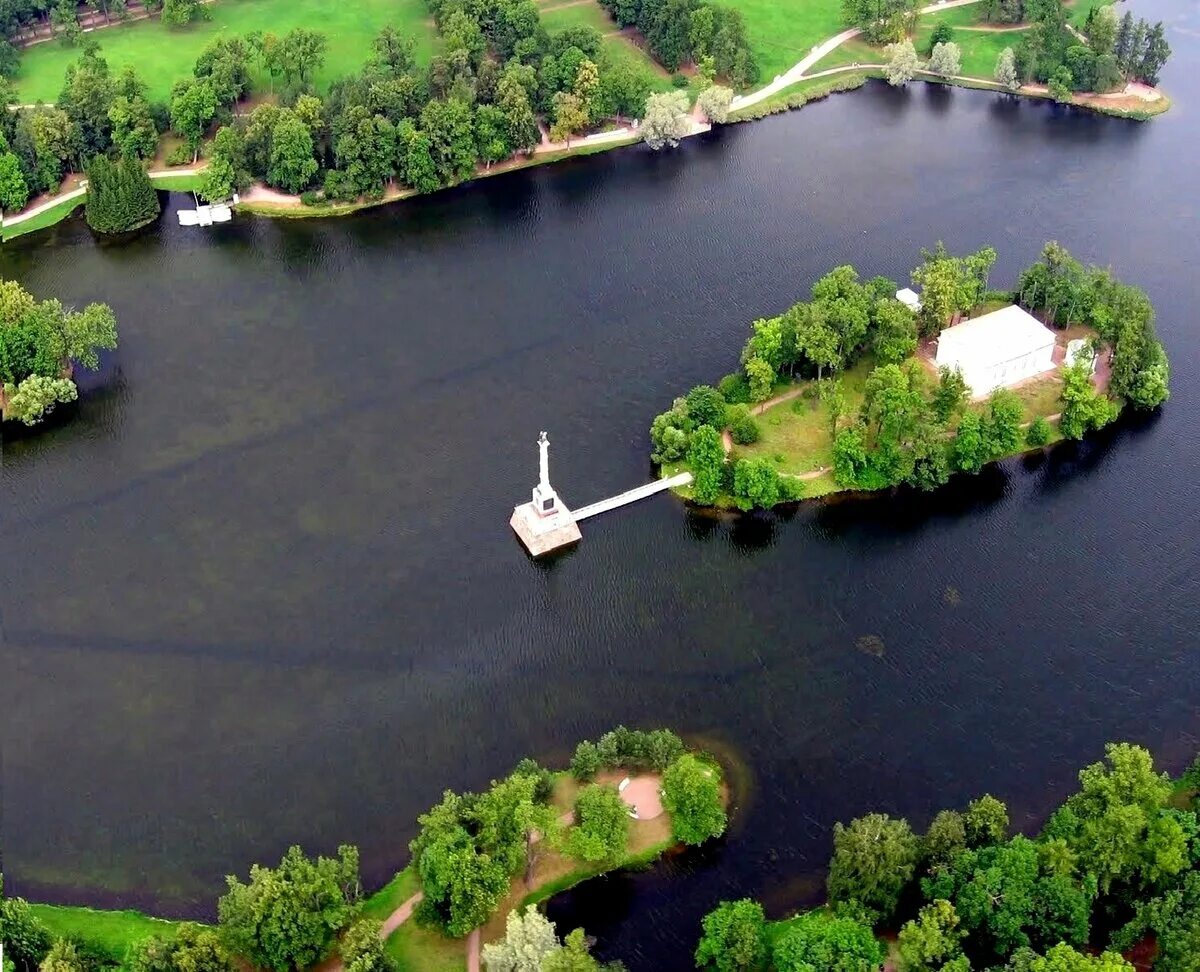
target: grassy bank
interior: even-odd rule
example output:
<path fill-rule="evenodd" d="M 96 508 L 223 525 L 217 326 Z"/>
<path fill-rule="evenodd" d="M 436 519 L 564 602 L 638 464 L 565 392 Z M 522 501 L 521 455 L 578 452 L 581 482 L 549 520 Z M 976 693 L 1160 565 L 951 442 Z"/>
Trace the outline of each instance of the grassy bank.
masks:
<path fill-rule="evenodd" d="M 151 99 L 165 101 L 175 80 L 190 76 L 195 59 L 211 40 L 219 36 L 243 35 L 255 30 L 281 35 L 296 27 L 320 30 L 329 37 L 325 63 L 316 76 L 317 88 L 324 91 L 333 79 L 358 70 L 369 55 L 371 41 L 383 25 L 391 24 L 414 41 L 417 61 L 427 63 L 435 49 L 436 35 L 425 0 L 358 0 L 354 3 L 330 4 L 324 0 L 218 0 L 207 8 L 212 18 L 180 29 L 168 27 L 156 18 L 95 30 L 86 36 L 97 43 L 115 75 L 126 65 L 135 67 L 148 84 Z M 62 89 L 66 67 L 80 56 L 78 48 L 65 48 L 56 42 L 45 42 L 22 50 L 19 70 L 13 80 L 19 102 L 54 101 Z M 256 66 L 253 80 L 254 90 L 268 91 L 270 79 Z"/>
<path fill-rule="evenodd" d="M 88 908 L 32 903 L 30 907 L 38 918 L 45 924 L 53 936 L 70 939 L 86 946 L 90 950 L 115 963 L 122 961 L 130 946 L 150 936 L 173 937 L 179 929 L 180 922 L 154 918 L 134 910 L 109 911 Z"/>
<path fill-rule="evenodd" d="M 768 83 L 807 55 L 813 47 L 843 30 L 841 0 L 727 0 L 728 5 L 740 10 L 745 22 L 747 37 L 760 69 L 759 85 Z"/>
<path fill-rule="evenodd" d="M 86 197 L 82 195 L 73 199 L 65 200 L 29 219 L 16 224 L 0 226 L 0 239 L 6 241 L 25 234 L 49 227 L 67 218 L 77 209 L 84 205 Z"/>

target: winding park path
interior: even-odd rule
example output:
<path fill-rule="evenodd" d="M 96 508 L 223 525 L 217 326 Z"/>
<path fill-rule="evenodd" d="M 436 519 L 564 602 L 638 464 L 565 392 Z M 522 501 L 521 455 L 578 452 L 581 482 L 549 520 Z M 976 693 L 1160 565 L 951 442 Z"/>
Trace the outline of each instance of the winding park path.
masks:
<path fill-rule="evenodd" d="M 768 84 L 754 92 L 734 98 L 730 106 L 730 111 L 736 111 L 753 105 L 800 81 L 823 76 L 854 68 L 838 68 L 809 75 L 804 72 L 844 43 L 860 35 L 861 31 L 856 28 L 844 31 L 815 46 L 810 53 Z M 980 0 L 943 0 L 920 8 L 918 14 L 927 14 L 980 2 Z"/>

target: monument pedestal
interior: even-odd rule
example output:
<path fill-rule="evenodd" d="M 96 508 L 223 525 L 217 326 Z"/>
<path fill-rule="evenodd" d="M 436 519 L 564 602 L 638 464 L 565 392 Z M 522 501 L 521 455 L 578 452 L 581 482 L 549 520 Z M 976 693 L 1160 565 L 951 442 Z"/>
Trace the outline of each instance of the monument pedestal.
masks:
<path fill-rule="evenodd" d="M 559 502 L 552 514 L 542 515 L 532 501 L 515 507 L 510 524 L 531 555 L 537 557 L 559 548 L 578 542 L 581 538 L 581 533 L 570 511 Z"/>

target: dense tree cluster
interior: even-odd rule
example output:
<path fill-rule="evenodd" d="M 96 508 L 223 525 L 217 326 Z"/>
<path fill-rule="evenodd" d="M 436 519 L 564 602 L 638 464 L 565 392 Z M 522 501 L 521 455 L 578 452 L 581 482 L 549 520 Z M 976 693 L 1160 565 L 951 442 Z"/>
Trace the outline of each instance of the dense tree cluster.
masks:
<path fill-rule="evenodd" d="M 919 0 L 842 0 L 842 16 L 846 26 L 859 29 L 867 41 L 877 44 L 901 42 L 914 30 L 920 6 Z"/>
<path fill-rule="evenodd" d="M 144 168 L 135 159 L 119 159 L 114 162 L 103 156 L 97 156 L 87 168 L 88 181 L 85 214 L 89 226 L 101 233 L 116 233 L 132 230 L 152 222 L 160 213 L 160 206 L 156 192 Z"/>
<path fill-rule="evenodd" d="M 622 27 L 635 26 L 646 39 L 652 53 L 669 70 L 673 71 L 686 62 L 693 61 L 698 64 L 710 58 L 715 75 L 727 79 L 734 87 L 746 87 L 758 80 L 759 70 L 748 42 L 741 12 L 733 7 L 702 0 L 600 0 Z"/>
<path fill-rule="evenodd" d="M 895 959 L 898 972 L 1132 972 L 1133 967 L 1118 954 L 1151 934 L 1158 942 L 1152 968 L 1173 972 L 1200 967 L 1200 840 L 1195 782 L 1186 775 L 1177 783 L 1155 771 L 1150 753 L 1134 744 L 1109 744 L 1104 759 L 1079 772 L 1079 789 L 1056 811 L 1036 837 L 1009 836 L 1007 808 L 991 795 L 974 801 L 964 810 L 940 811 L 921 836 L 904 821 L 876 813 L 836 827 L 828 881 L 829 907 L 768 926 L 754 901 L 724 902 L 704 920 L 696 966 L 724 970 L 763 969 L 767 943 L 774 941 L 770 969 L 838 969 L 871 972 L 880 968 L 884 953 L 873 932 L 879 927 L 899 929 Z"/>
<path fill-rule="evenodd" d="M 618 769 L 661 772 L 685 753 L 685 747 L 678 735 L 668 729 L 644 730 L 630 729 L 624 726 L 618 726 L 600 737 L 596 743 L 585 739 L 578 744 L 570 763 L 570 771 L 577 780 L 587 781 L 603 770 Z"/>
<path fill-rule="evenodd" d="M 1005 22 L 1029 21 L 1032 25 L 1014 50 L 1014 67 L 1018 77 L 1050 84 L 1052 92 L 1109 91 L 1132 79 L 1154 85 L 1170 54 L 1163 24 L 1135 20 L 1128 10 L 1119 23 L 1112 5 L 1091 7 L 1083 33 L 1084 41 L 1068 27 L 1064 0 L 987 0 L 986 13 L 989 19 Z"/>
<path fill-rule="evenodd" d="M 3 390 L 0 413 L 4 418 L 30 425 L 37 423 L 58 404 L 74 401 L 77 397 L 76 387 L 70 376 L 75 363 L 93 371 L 99 366 L 99 352 L 117 347 L 116 320 L 111 308 L 104 304 L 92 303 L 79 312 L 66 308 L 56 299 L 38 301 L 15 282 L 0 280 L 0 384 Z"/>

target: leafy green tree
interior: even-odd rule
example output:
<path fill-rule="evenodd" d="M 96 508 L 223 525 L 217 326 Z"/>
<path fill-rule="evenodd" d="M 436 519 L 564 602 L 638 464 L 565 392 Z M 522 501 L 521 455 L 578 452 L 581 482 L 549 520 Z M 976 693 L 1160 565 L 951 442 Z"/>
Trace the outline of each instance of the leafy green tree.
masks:
<path fill-rule="evenodd" d="M 727 403 L 719 391 L 707 385 L 699 385 L 692 388 L 685 398 L 689 415 L 696 425 L 708 425 L 718 429 L 723 427 Z"/>
<path fill-rule="evenodd" d="M 745 372 L 749 383 L 751 400 L 755 402 L 765 401 L 770 397 L 777 376 L 775 370 L 766 361 L 759 357 L 753 357 L 746 361 L 744 365 Z"/>
<path fill-rule="evenodd" d="M 960 928 L 960 920 L 952 904 L 942 898 L 921 908 L 917 918 L 908 922 L 901 928 L 898 938 L 900 972 L 938 972 L 962 956 L 962 941 L 965 934 Z"/>
<path fill-rule="evenodd" d="M 95 48 L 88 48 L 66 71 L 64 85 L 55 106 L 65 112 L 74 126 L 78 153 L 76 161 L 81 166 L 95 155 L 107 152 L 111 145 L 111 125 L 108 114 L 114 95 L 114 86 L 108 64 Z"/>
<path fill-rule="evenodd" d="M 380 195 L 394 172 L 398 153 L 397 144 L 398 132 L 388 119 L 380 115 L 373 115 L 362 104 L 350 107 L 334 125 L 334 153 L 338 168 L 345 176 L 344 196 Z"/>
<path fill-rule="evenodd" d="M 734 93 L 732 89 L 724 86 L 716 85 L 711 85 L 701 91 L 697 98 L 697 103 L 705 116 L 714 124 L 723 124 L 727 122 Z"/>
<path fill-rule="evenodd" d="M 663 805 L 671 816 L 672 834 L 675 839 L 684 843 L 697 845 L 724 833 L 727 820 L 721 797 L 719 774 L 715 767 L 706 764 L 693 755 L 684 754 L 677 759 L 664 771 L 662 783 Z"/>
<path fill-rule="evenodd" d="M 531 151 L 537 144 L 539 136 L 536 120 L 531 105 L 528 92 L 516 75 L 507 68 L 497 84 L 496 105 L 504 113 L 508 142 L 514 151 Z"/>
<path fill-rule="evenodd" d="M 788 922 L 788 926 L 774 946 L 772 957 L 775 972 L 872 972 L 880 967 L 885 955 L 884 947 L 875 937 L 870 927 L 849 917 L 838 917 L 820 912 L 810 912 Z"/>
<path fill-rule="evenodd" d="M 935 44 L 932 50 L 927 70 L 944 77 L 954 77 L 961 73 L 961 52 L 959 46 L 951 40 Z"/>
<path fill-rule="evenodd" d="M 682 138 L 690 131 L 688 112 L 690 108 L 690 102 L 686 92 L 676 90 L 650 94 L 646 101 L 641 128 L 643 139 L 650 148 L 657 151 L 667 147 L 677 147 Z"/>
<path fill-rule="evenodd" d="M 465 102 L 453 98 L 449 100 L 434 100 L 429 102 L 421 112 L 420 129 L 430 142 L 430 154 L 442 184 L 452 185 L 470 177 L 474 170 L 476 155 L 472 109 Z"/>
<path fill-rule="evenodd" d="M 1009 818 L 1006 806 L 1003 802 L 988 793 L 969 803 L 964 815 L 964 825 L 968 847 L 977 848 L 1001 843 L 1007 839 L 1009 826 Z"/>
<path fill-rule="evenodd" d="M 121 967 L 129 972 L 235 972 L 234 962 L 224 948 L 216 931 L 189 922 L 180 925 L 176 935 L 169 937 L 151 936 L 131 945 Z"/>
<path fill-rule="evenodd" d="M 381 924 L 378 920 L 366 919 L 359 919 L 348 928 L 340 943 L 339 949 L 346 972 L 396 972 L 397 963 L 386 950 L 384 940 L 381 936 Z"/>
<path fill-rule="evenodd" d="M 509 874 L 503 865 L 489 854 L 480 851 L 466 830 L 459 825 L 435 837 L 423 850 L 417 862 L 424 895 L 416 914 L 418 922 L 436 927 L 452 937 L 462 937 L 489 919 L 507 892 L 509 885 Z"/>
<path fill-rule="evenodd" d="M 475 128 L 476 152 L 488 168 L 494 163 L 506 159 L 511 153 L 508 137 L 508 124 L 504 112 L 494 105 L 482 105 L 476 110 L 474 121 Z"/>
<path fill-rule="evenodd" d="M 974 474 L 980 471 L 989 458 L 989 451 L 984 436 L 983 421 L 978 413 L 972 411 L 963 414 L 951 446 L 951 463 L 957 471 Z"/>
<path fill-rule="evenodd" d="M 79 130 L 77 126 L 61 107 L 42 106 L 21 114 L 20 124 L 28 118 L 28 135 L 33 149 L 38 191 L 58 191 L 68 160 L 77 159 L 81 153 Z"/>
<path fill-rule="evenodd" d="M 827 880 L 829 900 L 833 903 L 857 904 L 882 920 L 887 920 L 894 912 L 904 889 L 913 878 L 920 855 L 920 843 L 906 820 L 894 819 L 882 814 L 870 814 L 854 820 L 847 826 L 837 822 L 834 828 L 834 851 Z"/>
<path fill-rule="evenodd" d="M 303 28 L 292 28 L 278 43 L 277 58 L 280 72 L 288 83 L 306 85 L 310 83 L 315 72 L 323 65 L 327 46 L 327 38 L 323 33 Z"/>
<path fill-rule="evenodd" d="M 714 969 L 718 972 L 749 972 L 759 968 L 766 955 L 767 946 L 765 917 L 761 905 L 749 898 L 736 901 L 723 901 L 702 920 L 703 933 L 695 953 L 695 961 L 698 968 Z"/>
<path fill-rule="evenodd" d="M 872 292 L 860 281 L 857 271 L 851 266 L 843 265 L 835 268 L 816 281 L 811 288 L 813 303 L 820 306 L 824 313 L 827 324 L 836 333 L 838 342 L 838 357 L 842 363 L 847 363 L 853 359 L 861 348 L 870 326 L 871 311 L 874 300 Z"/>
<path fill-rule="evenodd" d="M 107 233 L 126 232 L 148 224 L 159 216 L 160 206 L 156 192 L 140 162 L 125 157 L 113 163 L 101 156 L 94 159 L 87 169 L 88 183 L 85 207 L 85 215 L 89 226 L 98 232 Z"/>
<path fill-rule="evenodd" d="M 206 46 L 197 59 L 194 68 L 196 78 L 208 79 L 220 104 L 231 106 L 247 92 L 251 82 L 250 63 L 255 53 L 251 43 L 243 38 L 220 35 Z"/>
<path fill-rule="evenodd" d="M 989 398 L 987 411 L 983 425 L 983 434 L 989 458 L 997 458 L 1011 454 L 1019 450 L 1022 440 L 1021 426 L 1024 415 L 1024 409 L 1019 398 L 1010 390 L 1001 388 L 995 390 Z"/>
<path fill-rule="evenodd" d="M 758 424 L 744 404 L 730 407 L 728 420 L 730 437 L 735 444 L 742 445 L 749 445 L 759 441 L 761 434 Z"/>
<path fill-rule="evenodd" d="M 591 780 L 603 765 L 602 759 L 597 745 L 585 739 L 578 744 L 571 760 L 569 768 L 572 775 L 576 780 L 582 781 Z"/>
<path fill-rule="evenodd" d="M 314 155 L 313 141 L 309 128 L 289 109 L 281 115 L 274 128 L 271 143 L 271 156 L 267 174 L 268 183 L 291 193 L 298 193 L 308 185 L 316 174 L 319 167 Z"/>
<path fill-rule="evenodd" d="M 1051 75 L 1048 81 L 1048 89 L 1051 96 L 1060 104 L 1070 102 L 1075 84 L 1075 80 L 1070 69 L 1064 65 L 1057 68 Z"/>
<path fill-rule="evenodd" d="M 1147 84 L 1153 86 L 1158 84 L 1161 70 L 1172 53 L 1166 38 L 1164 24 L 1159 22 L 1145 30 L 1145 40 L 1135 72 L 1138 77 Z"/>
<path fill-rule="evenodd" d="M 823 379 L 825 369 L 836 370 L 847 364 L 842 349 L 842 338 L 829 316 L 827 303 L 815 302 L 795 304 L 784 316 L 781 322 L 791 329 L 796 357 L 816 369 L 818 381 Z M 782 364 L 783 349 L 781 333 L 780 355 Z"/>
<path fill-rule="evenodd" d="M 969 398 L 969 389 L 960 371 L 943 366 L 939 370 L 939 380 L 934 389 L 931 401 L 932 408 L 939 421 L 946 423 L 962 410 Z"/>
<path fill-rule="evenodd" d="M 953 810 L 942 810 L 934 817 L 926 831 L 923 842 L 923 855 L 928 867 L 932 868 L 951 863 L 959 852 L 966 848 L 966 832 L 963 814 Z"/>
<path fill-rule="evenodd" d="M 144 98 L 119 96 L 113 100 L 108 112 L 111 128 L 111 142 L 122 157 L 138 160 L 153 158 L 157 148 L 159 135 L 148 103 Z"/>
<path fill-rule="evenodd" d="M 217 902 L 221 937 L 229 950 L 261 967 L 281 972 L 303 969 L 321 960 L 329 951 L 339 933 L 354 917 L 359 894 L 358 851 L 354 846 L 341 845 L 337 858 L 307 858 L 298 846 L 291 846 L 275 869 L 253 864 L 247 884 L 231 875 L 227 877 L 228 892 Z"/>
<path fill-rule="evenodd" d="M 1009 91 L 1014 92 L 1020 89 L 1021 84 L 1017 69 L 1013 48 L 1007 46 L 1001 52 L 997 60 L 994 75 L 995 81 Z"/>
<path fill-rule="evenodd" d="M 199 196 L 209 202 L 214 202 L 230 198 L 237 184 L 237 174 L 231 162 L 227 157 L 218 155 L 211 158 L 209 164 L 201 176 L 198 191 Z"/>
<path fill-rule="evenodd" d="M 199 0 L 163 0 L 161 10 L 161 19 L 163 23 L 176 27 L 184 26 L 196 20 L 207 19 L 209 15 L 207 10 Z"/>
<path fill-rule="evenodd" d="M 869 465 L 869 459 L 866 449 L 861 424 L 838 430 L 834 440 L 834 479 L 840 486 L 851 487 L 863 485 L 863 481 Z"/>
<path fill-rule="evenodd" d="M 6 418 L 31 426 L 37 424 L 58 405 L 77 400 L 77 389 L 74 383 L 67 379 L 49 377 L 35 374 L 25 378 L 17 385 L 7 384 L 3 387 L 7 403 L 4 413 Z"/>
<path fill-rule="evenodd" d="M 893 86 L 903 86 L 914 78 L 920 66 L 919 58 L 912 41 L 906 38 L 897 42 L 888 44 L 885 50 L 888 59 L 885 69 L 885 77 L 888 83 Z"/>
<path fill-rule="evenodd" d="M 917 16 L 917 3 L 912 0 L 843 0 L 842 7 L 843 22 L 849 27 L 858 27 L 868 42 L 876 44 L 900 40 L 912 31 Z"/>
<path fill-rule="evenodd" d="M 626 853 L 628 840 L 629 822 L 628 808 L 616 790 L 610 786 L 593 784 L 580 791 L 575 803 L 575 824 L 568 832 L 565 845 L 567 852 L 579 860 L 594 863 L 615 861 Z"/>
<path fill-rule="evenodd" d="M 915 316 L 911 309 L 895 298 L 877 300 L 873 310 L 872 350 L 880 364 L 898 364 L 914 354 L 917 348 L 918 336 Z"/>
<path fill-rule="evenodd" d="M 554 120 L 550 132 L 551 141 L 565 141 L 568 148 L 572 136 L 588 125 L 588 112 L 583 102 L 575 94 L 561 91 L 555 93 L 552 100 Z"/>
<path fill-rule="evenodd" d="M 590 945 L 582 929 L 575 929 L 566 936 L 561 947 L 547 955 L 542 961 L 539 972 L 623 972 L 624 966 L 618 962 L 602 964 L 590 954 Z"/>
<path fill-rule="evenodd" d="M 690 435 L 695 425 L 688 412 L 685 398 L 677 398 L 670 410 L 661 414 L 654 419 L 650 431 L 652 447 L 651 458 L 654 463 L 661 464 L 677 461 L 685 456 L 690 443 Z"/>
<path fill-rule="evenodd" d="M 1200 967 L 1200 871 L 1192 870 L 1183 876 L 1181 884 L 1159 896 L 1137 902 L 1135 917 L 1113 935 L 1112 947 L 1122 949 L 1129 949 L 1149 934 L 1153 934 L 1157 943 L 1155 968 L 1191 972 Z"/>
<path fill-rule="evenodd" d="M 518 908 L 509 913 L 506 920 L 506 933 L 503 940 L 483 945 L 482 956 L 487 972 L 541 972 L 546 959 L 562 947 L 553 924 L 533 906 L 529 906 L 523 912 Z"/>
<path fill-rule="evenodd" d="M 692 434 L 687 456 L 687 460 L 693 474 L 693 497 L 698 504 L 707 505 L 714 503 L 720 494 L 724 478 L 725 454 L 720 432 L 711 425 L 706 424 L 698 427 Z"/>
<path fill-rule="evenodd" d="M 762 458 L 738 459 L 733 466 L 732 496 L 736 505 L 745 512 L 755 508 L 768 509 L 780 502 L 784 498 L 779 473 L 767 459 Z"/>
<path fill-rule="evenodd" d="M 25 207 L 29 197 L 29 190 L 18 158 L 11 150 L 0 154 L 0 211 L 15 212 Z"/>
<path fill-rule="evenodd" d="M 193 154 L 193 163 L 198 158 L 200 141 L 215 116 L 218 105 L 215 93 L 209 81 L 189 79 L 176 83 L 173 89 L 170 107 L 170 117 L 172 126 L 186 141 Z"/>
<path fill-rule="evenodd" d="M 1062 369 L 1061 412 L 1059 426 L 1063 436 L 1070 439 L 1081 439 L 1089 432 L 1103 427 L 1115 419 L 1117 412 L 1117 405 L 1096 390 L 1091 379 L 1090 366 L 1084 361 Z"/>

